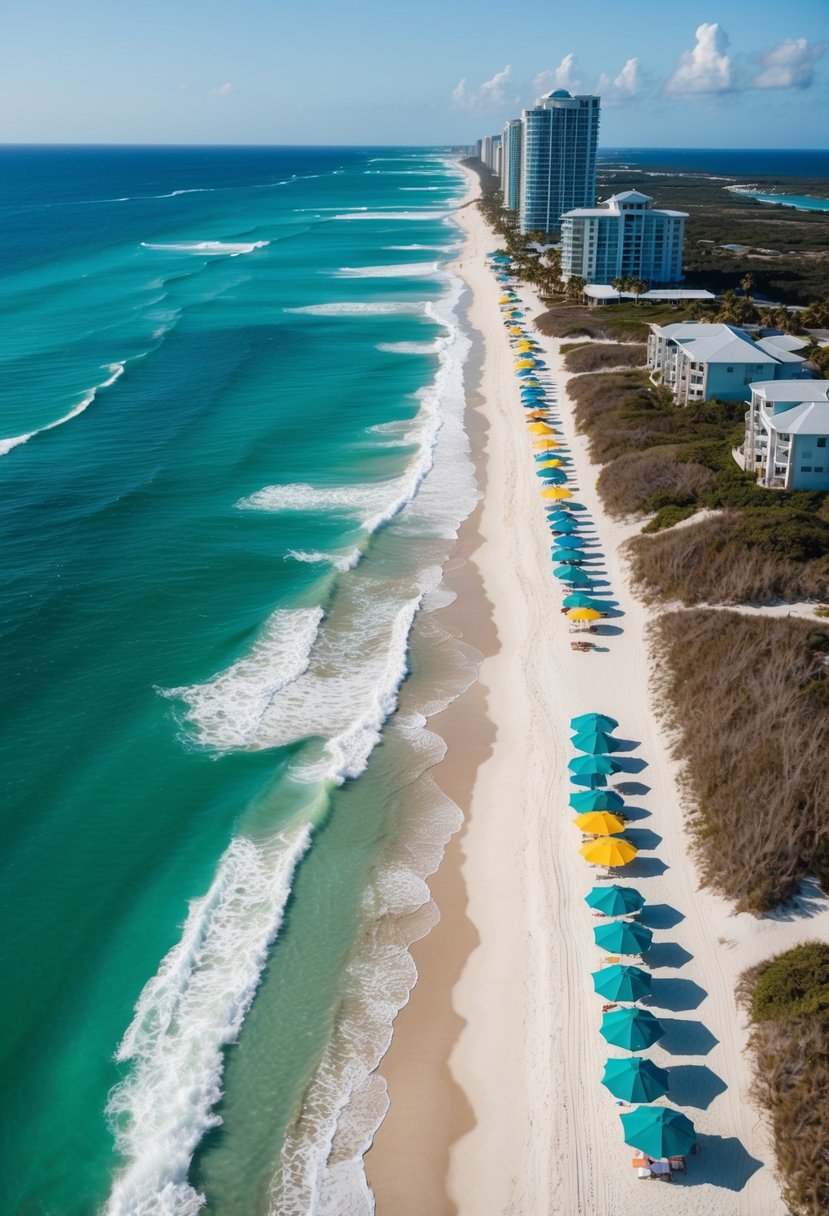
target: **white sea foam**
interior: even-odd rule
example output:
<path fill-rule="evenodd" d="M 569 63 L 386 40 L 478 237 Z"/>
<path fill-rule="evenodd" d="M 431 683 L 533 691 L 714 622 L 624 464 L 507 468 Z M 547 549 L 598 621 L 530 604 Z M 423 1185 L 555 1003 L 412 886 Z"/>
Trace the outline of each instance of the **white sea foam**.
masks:
<path fill-rule="evenodd" d="M 402 191 L 432 192 L 445 189 L 445 186 L 432 185 L 430 186 L 404 186 L 398 187 Z"/>
<path fill-rule="evenodd" d="M 270 617 L 261 636 L 246 655 L 204 684 L 162 690 L 165 696 L 184 700 L 187 705 L 185 720 L 196 727 L 200 742 L 230 748 L 244 748 L 254 743 L 266 711 L 278 692 L 296 679 L 307 669 L 313 644 L 323 617 L 323 609 L 314 607 L 305 609 L 278 609 Z"/>
<path fill-rule="evenodd" d="M 345 572 L 356 567 L 362 555 L 362 549 L 358 546 L 344 552 L 335 553 L 320 551 L 289 550 L 286 557 L 302 563 L 315 564 L 328 564 L 340 572 Z"/>
<path fill-rule="evenodd" d="M 127 360 L 106 366 L 110 373 L 109 377 L 89 390 L 82 399 L 67 413 L 60 418 L 33 431 L 13 437 L 0 438 L 0 456 L 6 455 L 16 447 L 26 443 L 37 435 L 47 432 L 60 426 L 81 414 L 95 401 L 98 392 L 109 387 L 123 374 Z"/>
<path fill-rule="evenodd" d="M 341 316 L 382 315 L 413 313 L 425 313 L 426 302 L 394 301 L 367 302 L 340 302 L 284 308 L 283 311 L 287 313 L 323 316 Z"/>
<path fill-rule="evenodd" d="M 424 251 L 449 252 L 458 247 L 458 243 L 453 243 L 441 245 L 413 243 L 409 244 L 386 246 L 383 248 L 387 251 L 412 251 L 417 250 Z"/>
<path fill-rule="evenodd" d="M 370 220 L 411 221 L 433 220 L 445 218 L 450 213 L 445 211 L 421 210 L 409 210 L 405 211 L 368 211 L 347 213 L 342 212 L 332 215 L 334 220 Z"/>
<path fill-rule="evenodd" d="M 310 827 L 304 825 L 261 845 L 241 836 L 232 841 L 205 896 L 191 902 L 182 936 L 140 995 L 133 1020 L 117 1050 L 117 1061 L 131 1064 L 131 1071 L 111 1092 L 107 1109 L 119 1150 L 128 1165 L 113 1183 L 105 1216 L 196 1216 L 205 1199 L 186 1182 L 194 1150 L 205 1133 L 222 1122 L 213 1109 L 220 1098 L 224 1048 L 236 1039 L 256 991 L 269 947 L 279 931 L 296 866 L 310 843 Z"/>
<path fill-rule="evenodd" d="M 390 353 L 417 355 L 437 353 L 440 349 L 438 341 L 407 341 L 388 343 L 378 343 L 376 349 Z"/>
<path fill-rule="evenodd" d="M 342 267 L 333 273 L 335 277 L 353 278 L 419 277 L 424 276 L 435 276 L 443 273 L 439 263 L 435 262 L 355 267 Z"/>
<path fill-rule="evenodd" d="M 179 253 L 185 253 L 202 256 L 228 256 L 233 257 L 253 252 L 269 245 L 270 241 L 240 242 L 202 241 L 161 244 L 142 242 L 142 247 L 156 251 Z"/>

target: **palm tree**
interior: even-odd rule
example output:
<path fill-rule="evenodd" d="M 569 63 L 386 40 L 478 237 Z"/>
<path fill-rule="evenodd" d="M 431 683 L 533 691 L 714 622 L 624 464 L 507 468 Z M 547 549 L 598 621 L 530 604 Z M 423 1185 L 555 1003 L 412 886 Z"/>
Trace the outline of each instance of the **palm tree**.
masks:
<path fill-rule="evenodd" d="M 637 305 L 640 301 L 640 297 L 647 289 L 647 284 L 640 278 L 633 277 L 629 281 L 629 290 L 635 295 Z"/>
<path fill-rule="evenodd" d="M 568 298 L 574 301 L 581 300 L 587 285 L 586 280 L 580 276 L 571 276 L 568 280 L 566 286 L 566 293 Z"/>
<path fill-rule="evenodd" d="M 746 298 L 750 297 L 750 294 L 754 285 L 754 280 L 750 273 L 746 273 L 741 280 L 741 287 Z"/>

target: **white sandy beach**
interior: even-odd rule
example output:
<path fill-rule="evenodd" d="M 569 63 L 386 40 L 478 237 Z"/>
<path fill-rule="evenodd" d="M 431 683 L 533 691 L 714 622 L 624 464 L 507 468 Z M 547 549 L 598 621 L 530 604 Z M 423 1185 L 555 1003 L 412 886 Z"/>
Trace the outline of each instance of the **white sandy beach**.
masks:
<path fill-rule="evenodd" d="M 509 345 L 498 305 L 500 290 L 484 258 L 497 244 L 473 206 L 460 213 L 469 240 L 458 265 L 474 296 L 469 319 L 484 339 L 483 410 L 490 427 L 487 444 L 488 487 L 480 523 L 483 544 L 473 556 L 492 606 L 499 650 L 482 665 L 480 679 L 496 735 L 493 749 L 476 774 L 462 847 L 467 913 L 478 939 L 451 994 L 453 1026 L 464 1024 L 449 1057 L 450 1073 L 471 1111 L 464 1134 L 450 1146 L 446 1210 L 473 1216 L 510 1215 L 631 1216 L 672 1210 L 697 1216 L 783 1216 L 765 1121 L 749 1100 L 744 1021 L 733 997 L 736 978 L 747 965 L 801 941 L 829 935 L 829 904 L 816 892 L 776 920 L 733 915 L 726 902 L 699 888 L 686 833 L 677 772 L 650 697 L 646 631 L 650 614 L 630 591 L 619 546 L 634 530 L 606 517 L 595 490 L 597 468 L 588 460 L 586 440 L 575 434 L 557 342 L 542 337 L 564 438 L 572 453 L 578 500 L 588 508 L 610 585 L 624 615 L 603 625 L 602 652 L 573 653 L 567 621 L 560 613 L 562 590 L 551 576 L 550 544 Z M 672 1072 L 668 1103 L 683 1110 L 696 1124 L 702 1150 L 672 1187 L 637 1179 L 619 1121 L 620 1108 L 600 1083 L 605 1059 L 626 1053 L 607 1047 L 599 1032 L 602 999 L 593 992 L 590 974 L 603 960 L 591 937 L 595 921 L 583 900 L 597 873 L 578 854 L 580 838 L 569 809 L 570 716 L 592 710 L 613 714 L 642 771 L 610 780 L 635 782 L 625 791 L 641 856 L 620 876 L 645 894 L 655 943 L 645 960 L 655 978 L 650 1007 L 668 1032 L 647 1055 Z M 414 1096 L 390 1076 L 391 1113 L 402 1102 L 410 1120 L 429 1119 L 440 1094 L 428 1089 Z M 405 1034 L 416 1044 L 418 995 L 437 973 L 422 963 Z M 415 1200 L 395 1207 L 378 1195 L 379 1216 L 424 1210 Z M 530 291 L 521 289 L 528 320 L 541 309 Z"/>

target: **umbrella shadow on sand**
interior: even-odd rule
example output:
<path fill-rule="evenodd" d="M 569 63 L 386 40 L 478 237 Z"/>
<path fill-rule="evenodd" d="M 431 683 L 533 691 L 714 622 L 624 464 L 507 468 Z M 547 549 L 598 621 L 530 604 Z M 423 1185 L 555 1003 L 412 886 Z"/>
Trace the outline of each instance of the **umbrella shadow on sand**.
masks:
<path fill-rule="evenodd" d="M 659 1017 L 659 1021 L 666 1032 L 660 1041 L 660 1047 L 673 1056 L 705 1056 L 720 1042 L 701 1021 L 685 1019 Z"/>
<path fill-rule="evenodd" d="M 646 850 L 649 851 L 656 850 L 661 843 L 663 838 L 658 834 L 647 828 L 626 828 L 625 832 L 625 836 L 636 849 L 640 851 Z"/>
<path fill-rule="evenodd" d="M 627 756 L 619 758 L 616 762 L 619 772 L 626 774 L 638 774 L 648 767 L 648 762 L 640 757 Z"/>
<path fill-rule="evenodd" d="M 649 928 L 662 930 L 673 928 L 685 919 L 684 914 L 666 904 L 648 904 L 641 910 L 639 918 L 640 922 Z"/>
<path fill-rule="evenodd" d="M 676 1105 L 701 1109 L 707 1109 L 711 1102 L 728 1088 L 725 1082 L 706 1065 L 672 1065 L 669 1070 L 669 1094 L 671 1102 Z"/>
<path fill-rule="evenodd" d="M 658 877 L 665 873 L 669 867 L 660 857 L 639 855 L 625 867 L 624 877 L 632 879 L 642 879 Z"/>
<path fill-rule="evenodd" d="M 679 969 L 692 960 L 694 956 L 676 942 L 659 942 L 652 945 L 648 952 L 648 965 L 652 970 L 656 968 L 664 968 Z"/>
<path fill-rule="evenodd" d="M 651 991 L 648 1004 L 658 1009 L 676 1012 L 690 1011 L 699 1007 L 708 995 L 707 991 L 693 981 L 679 978 L 657 978 L 652 980 Z"/>
<path fill-rule="evenodd" d="M 675 1182 L 680 1180 L 683 1187 L 708 1184 L 735 1192 L 742 1191 L 747 1182 L 765 1163 L 751 1156 L 737 1138 L 698 1134 L 699 1154 L 689 1158 L 687 1173 L 674 1175 Z"/>
<path fill-rule="evenodd" d="M 615 789 L 621 794 L 625 796 L 642 796 L 647 795 L 650 791 L 651 787 L 641 782 L 625 781 L 615 783 Z"/>

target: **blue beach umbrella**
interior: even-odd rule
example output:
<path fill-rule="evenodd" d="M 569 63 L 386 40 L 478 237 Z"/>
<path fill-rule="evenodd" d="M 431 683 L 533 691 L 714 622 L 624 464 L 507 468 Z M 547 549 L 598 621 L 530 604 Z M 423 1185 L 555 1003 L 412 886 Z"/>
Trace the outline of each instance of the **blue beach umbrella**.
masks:
<path fill-rule="evenodd" d="M 571 738 L 572 746 L 577 750 L 587 754 L 607 754 L 616 750 L 617 742 L 606 732 L 597 729 L 595 730 L 588 729 L 577 733 Z"/>
<path fill-rule="evenodd" d="M 571 718 L 570 723 L 571 730 L 580 731 L 584 729 L 597 728 L 608 731 L 618 728 L 619 724 L 616 720 L 607 715 L 596 712 L 591 712 Z"/>
<path fill-rule="evenodd" d="M 543 486 L 561 486 L 566 484 L 568 479 L 567 474 L 564 470 L 554 469 L 544 470 L 544 479 L 542 483 Z"/>
<path fill-rule="evenodd" d="M 600 774 L 605 776 L 619 771 L 619 766 L 617 762 L 604 755 L 580 755 L 572 758 L 568 763 L 568 769 L 573 773 L 581 775 L 593 775 Z"/>
<path fill-rule="evenodd" d="M 585 560 L 585 556 L 581 551 L 567 548 L 556 548 L 552 554 L 552 560 L 564 563 L 577 564 Z"/>
<path fill-rule="evenodd" d="M 576 532 L 576 524 L 566 522 L 561 522 L 551 522 L 550 525 L 551 532 L 561 538 L 566 537 L 570 537 Z"/>
<path fill-rule="evenodd" d="M 640 1102 L 651 1103 L 668 1092 L 669 1082 L 668 1071 L 658 1068 L 651 1060 L 641 1057 L 635 1057 L 609 1059 L 606 1063 L 602 1083 L 615 1097 L 627 1102 Z"/>
<path fill-rule="evenodd" d="M 592 586 L 592 581 L 590 575 L 580 567 L 572 566 L 561 566 L 555 568 L 553 573 L 556 578 L 569 583 L 574 586 L 588 587 Z"/>
<path fill-rule="evenodd" d="M 569 798 L 569 806 L 580 813 L 603 810 L 615 813 L 624 809 L 624 802 L 622 798 L 617 792 L 610 790 L 587 790 L 571 794 Z"/>
<path fill-rule="evenodd" d="M 635 914 L 641 910 L 645 903 L 644 897 L 634 888 L 614 884 L 606 887 L 593 887 L 584 900 L 590 908 L 607 916 L 622 916 Z"/>
<path fill-rule="evenodd" d="M 622 920 L 613 920 L 593 928 L 595 943 L 599 948 L 617 954 L 639 954 L 648 950 L 652 943 L 653 935 L 652 931 L 639 923 Z"/>
<path fill-rule="evenodd" d="M 593 597 L 583 592 L 572 592 L 565 597 L 563 601 L 563 607 L 570 609 L 573 608 L 592 608 L 598 611 L 602 611 L 600 607 Z"/>
<path fill-rule="evenodd" d="M 558 544 L 558 547 L 571 549 L 583 549 L 585 541 L 577 535 L 574 535 L 567 538 L 567 540 L 560 545 L 556 542 L 554 542 L 554 549 Z M 586 557 L 590 555 L 582 555 Z"/>
<path fill-rule="evenodd" d="M 668 1107 L 658 1106 L 641 1106 L 621 1117 L 625 1143 L 639 1150 L 654 1159 L 688 1155 L 696 1141 L 696 1133 L 694 1125 L 683 1113 Z"/>
<path fill-rule="evenodd" d="M 613 1002 L 634 1002 L 650 994 L 651 988 L 651 975 L 637 966 L 615 965 L 600 969 L 592 974 L 595 992 Z"/>
<path fill-rule="evenodd" d="M 650 1011 L 637 1008 L 625 1008 L 608 1012 L 603 1016 L 600 1032 L 607 1042 L 633 1052 L 649 1048 L 663 1036 L 665 1031 L 661 1024 Z"/>

